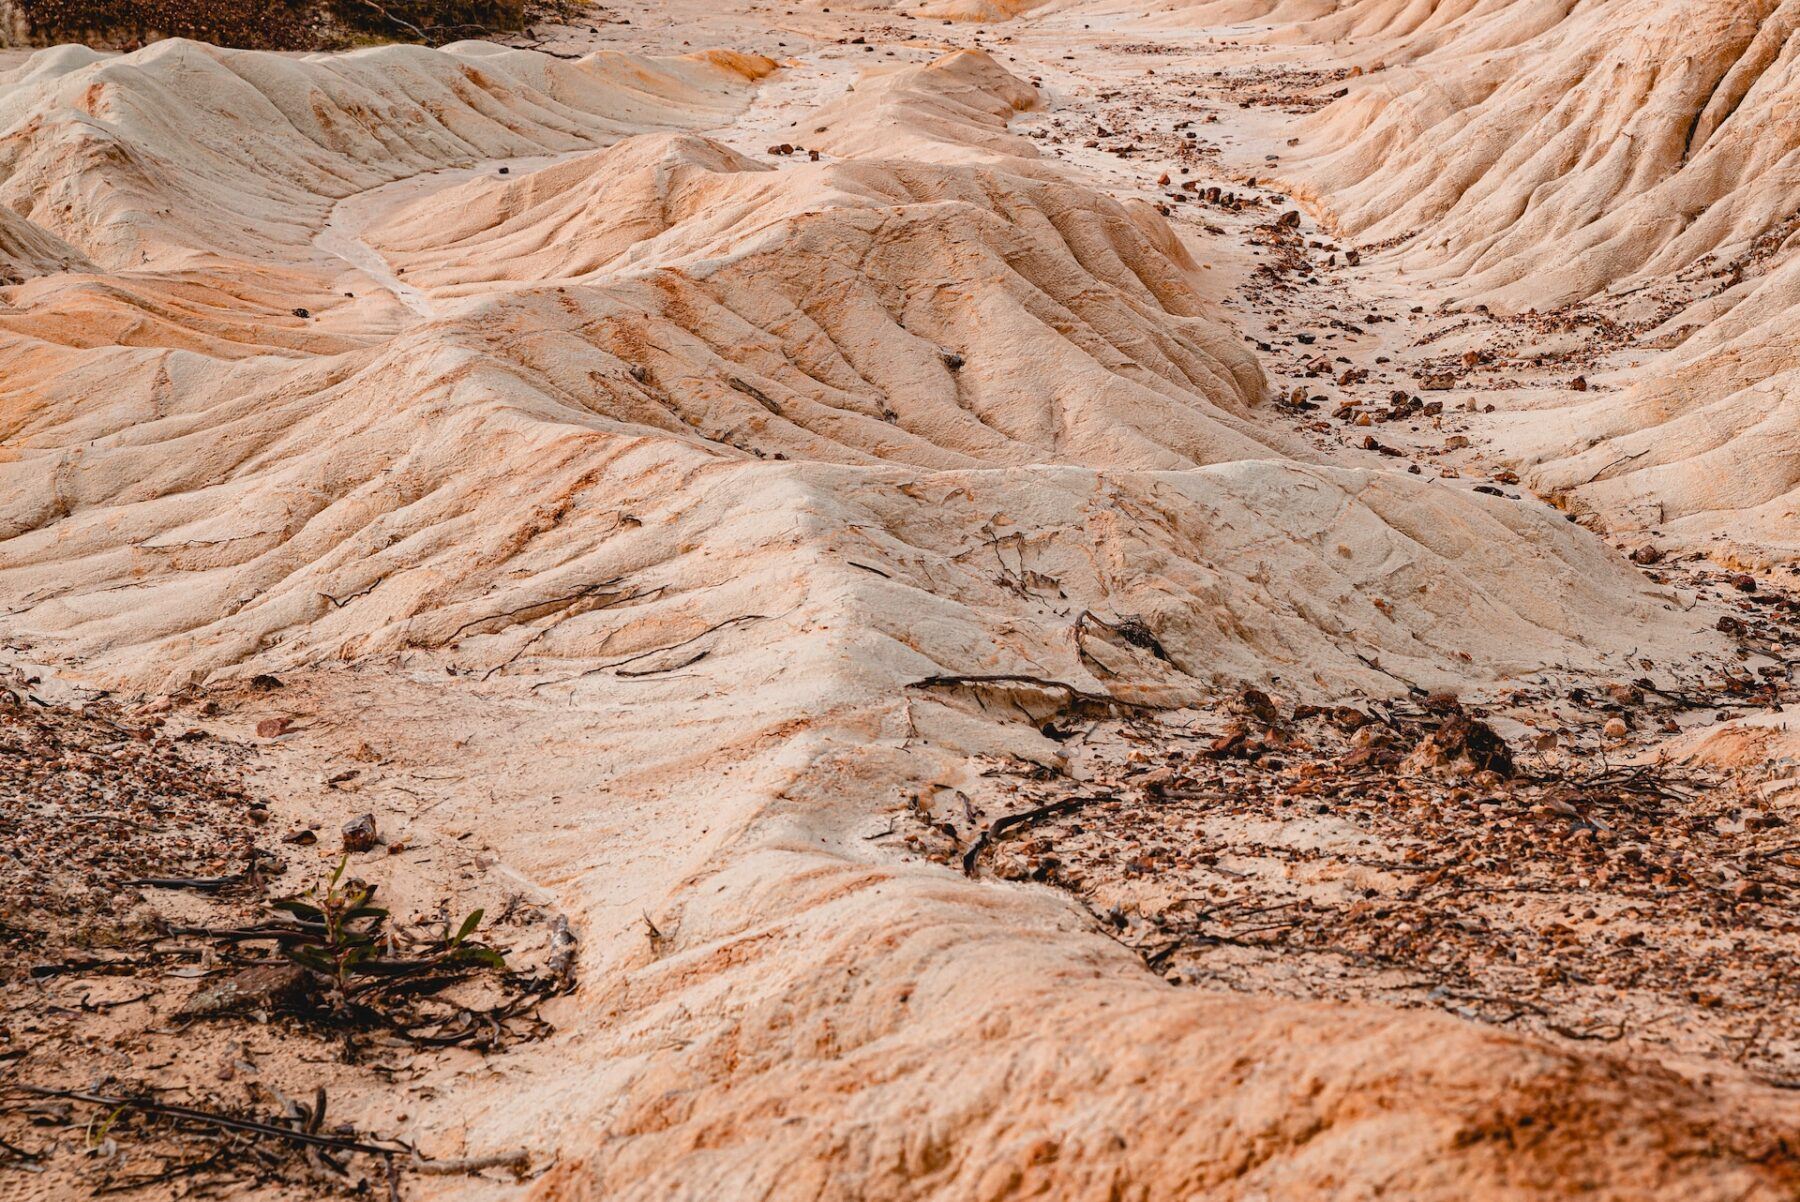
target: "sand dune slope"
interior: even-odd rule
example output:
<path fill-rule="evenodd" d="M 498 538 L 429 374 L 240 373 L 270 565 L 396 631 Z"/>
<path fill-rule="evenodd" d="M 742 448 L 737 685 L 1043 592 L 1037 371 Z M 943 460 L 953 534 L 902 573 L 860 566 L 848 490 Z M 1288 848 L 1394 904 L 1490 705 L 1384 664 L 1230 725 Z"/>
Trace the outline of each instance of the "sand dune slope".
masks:
<path fill-rule="evenodd" d="M 154 683 L 277 659 L 288 665 L 442 643 L 474 628 L 540 617 L 622 573 L 584 565 L 619 541 L 649 543 L 653 561 L 683 540 L 678 521 L 649 538 L 619 537 L 613 462 L 626 454 L 678 479 L 716 459 L 901 464 L 932 470 L 1053 461 L 1104 469 L 1172 468 L 1232 460 L 1276 460 L 1214 477 L 1254 523 L 1280 522 L 1295 497 L 1281 439 L 1249 422 L 1261 375 L 1205 295 L 1201 274 L 1157 216 L 1015 164 L 951 167 L 876 159 L 769 170 L 702 138 L 640 137 L 518 181 L 492 174 L 405 207 L 370 237 L 443 311 L 366 350 L 211 359 L 191 352 L 19 343 L 8 405 L 17 418 L 4 577 L 32 605 L 18 629 L 54 635 L 98 672 Z M 1509 557 L 1529 545 L 1557 577 L 1598 583 L 1607 609 L 1641 606 L 1640 587 L 1543 520 L 1512 518 L 1498 527 L 1482 500 L 1395 483 L 1391 509 L 1368 511 L 1364 487 L 1329 486 L 1313 545 L 1248 569 L 1232 554 L 1217 561 L 1230 572 L 1304 579 L 1307 557 L 1337 555 L 1355 579 L 1356 539 L 1334 551 L 1319 540 L 1347 511 L 1408 532 L 1493 529 L 1494 553 L 1419 576 L 1417 589 L 1466 578 L 1470 596 L 1503 596 Z M 1605 630 L 1558 606 L 1521 626 L 1505 657 L 1517 665 L 1607 652 Z M 1343 582 L 1333 569 L 1292 599 L 1311 631 L 1287 633 L 1281 658 L 1298 663 L 1356 627 L 1334 616 Z M 1396 649 L 1427 674 L 1457 676 L 1462 662 L 1414 626 Z M 1206 536 L 1152 523 L 1152 544 L 1178 561 L 1212 561 Z M 1195 648 L 1194 663 L 1215 672 L 1260 620 L 1240 611 L 1223 647 Z M 96 406 L 91 381 L 141 379 Z M 294 235 L 292 272 L 306 272 L 311 244 Z M 969 515 L 971 539 L 1006 513 Z M 1470 664 L 1492 652 L 1458 645 Z"/>
<path fill-rule="evenodd" d="M 1784 119 L 1800 93 L 1800 51 L 1791 39 L 1800 10 L 1791 0 L 1646 2 L 1575 6 L 1557 23 L 1511 46 L 1496 47 L 1489 29 L 1530 30 L 1518 11 L 1538 7 L 1516 2 L 1461 16 L 1451 36 L 1434 36 L 1421 48 L 1403 25 L 1405 62 L 1351 84 L 1351 95 L 1313 120 L 1313 145 L 1342 146 L 1307 163 L 1306 173 L 1331 195 L 1334 213 L 1346 229 L 1369 242 L 1417 232 L 1401 259 L 1408 267 L 1457 279 L 1457 297 L 1515 308 L 1550 308 L 1577 301 L 1635 275 L 1670 274 L 1709 254 L 1730 258 L 1800 208 L 1800 193 L 1784 164 L 1800 153 L 1794 123 Z"/>
<path fill-rule="evenodd" d="M 1281 31 L 1298 38 L 1360 37 L 1355 59 L 1381 69 L 1347 83 L 1349 95 L 1309 120 L 1296 176 L 1348 233 L 1369 242 L 1400 241 L 1391 260 L 1412 276 L 1438 284 L 1446 303 L 1514 313 L 1585 305 L 1657 348 L 1688 340 L 1659 370 L 1619 378 L 1623 393 L 1573 398 L 1566 414 L 1501 432 L 1504 443 L 1535 471 L 1533 481 L 1623 530 L 1657 529 L 1671 538 L 1756 561 L 1795 553 L 1792 455 L 1794 344 L 1800 321 L 1791 284 L 1799 204 L 1800 6 L 1791 1 L 1646 0 L 1572 6 L 1512 3 L 1413 5 L 1361 2 Z"/>
<path fill-rule="evenodd" d="M 10 210 L 0 209 L 0 283 L 16 284 L 37 275 L 87 267 L 86 257 L 63 241 Z"/>
<path fill-rule="evenodd" d="M 699 124 L 732 111 L 734 88 L 773 64 L 752 59 L 649 62 L 608 54 L 573 63 L 471 43 L 440 52 L 392 46 L 332 57 L 293 58 L 171 40 L 121 58 L 67 47 L 41 52 L 0 83 L 0 117 L 10 132 L 0 150 L 4 203 L 112 269 L 179 265 L 204 250 L 279 261 L 312 238 L 333 200 L 407 175 L 460 162 L 570 150 L 648 128 Z"/>
<path fill-rule="evenodd" d="M 1710 551 L 1728 562 L 1763 565 L 1800 559 L 1800 465 L 1794 453 L 1800 433 L 1800 255 L 1788 255 L 1782 265 L 1755 282 L 1727 315 L 1701 330 L 1646 378 L 1596 403 L 1572 406 L 1558 419 L 1509 434 L 1509 442 L 1546 488 L 1562 492 L 1576 508 L 1593 510 L 1622 532 L 1655 531 L 1660 538 Z"/>

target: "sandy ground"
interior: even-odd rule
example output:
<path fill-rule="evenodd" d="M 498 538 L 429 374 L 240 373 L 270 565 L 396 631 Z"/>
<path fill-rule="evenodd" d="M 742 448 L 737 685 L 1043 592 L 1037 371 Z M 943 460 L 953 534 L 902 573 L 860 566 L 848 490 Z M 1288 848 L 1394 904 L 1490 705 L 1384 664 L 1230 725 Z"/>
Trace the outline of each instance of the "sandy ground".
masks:
<path fill-rule="evenodd" d="M 550 58 L 469 46 L 312 60 L 151 47 L 117 71 L 61 49 L 13 70 L 2 102 L 10 135 L 6 301 L 4 635 L 22 706 L 87 704 L 160 750 L 180 734 L 264 812 L 251 829 L 224 807 L 195 827 L 273 852 L 266 895 L 299 893 L 339 861 L 342 825 L 372 813 L 384 843 L 349 860 L 397 915 L 507 914 L 487 929 L 521 969 L 546 962 L 559 920 L 578 937 L 573 983 L 493 1046 L 344 1051 L 292 1016 L 181 1018 L 195 990 L 237 968 L 209 951 L 81 969 L 75 932 L 20 946 L 9 968 L 8 1082 L 268 1115 L 328 1084 L 333 1124 L 406 1150 L 139 1184 L 140 1195 L 301 1196 L 355 1186 L 421 1197 L 1792 1198 L 1798 1188 L 1794 981 L 1790 527 L 1670 491 L 1667 512 L 1557 476 L 1594 404 L 1641 410 L 1671 348 L 1606 309 L 1492 304 L 1379 221 L 1330 154 L 1380 123 L 1336 116 L 1400 42 L 1296 35 L 1282 5 L 1050 6 L 1026 16 L 688 3 L 608 5 L 594 25 L 536 31 Z M 69 1197 L 194 1154 L 130 1126 L 92 1138 L 93 1102 L 10 1115 L 6 1188 Z M 1490 725 L 1518 755 L 1511 772 L 1416 753 L 1457 712 Z M 130 938 L 201 920 L 188 892 L 147 888 L 119 910 Z M 225 897 L 205 922 L 246 922 L 256 899 Z M 1302 706 L 1354 707 L 1352 730 Z"/>

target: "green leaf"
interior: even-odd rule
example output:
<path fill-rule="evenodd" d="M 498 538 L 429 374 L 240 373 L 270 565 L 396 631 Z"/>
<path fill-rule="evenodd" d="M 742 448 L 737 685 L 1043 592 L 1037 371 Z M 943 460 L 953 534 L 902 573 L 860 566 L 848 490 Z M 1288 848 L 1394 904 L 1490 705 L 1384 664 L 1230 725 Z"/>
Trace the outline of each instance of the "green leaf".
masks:
<path fill-rule="evenodd" d="M 495 949 L 481 944 L 464 944 L 457 947 L 446 959 L 454 963 L 467 963 L 478 964 L 502 970 L 506 968 L 506 962 L 503 955 Z"/>
<path fill-rule="evenodd" d="M 432 961 L 410 961 L 383 959 L 370 959 L 358 963 L 354 970 L 360 974 L 374 976 L 400 976 L 424 971 L 434 966 Z"/>
<path fill-rule="evenodd" d="M 450 942 L 453 946 L 461 944 L 479 925 L 484 915 L 484 909 L 477 908 L 465 918 L 458 932 Z"/>
<path fill-rule="evenodd" d="M 121 1105 L 109 1113 L 96 1131 L 90 1126 L 89 1145 L 90 1149 L 97 1149 L 104 1144 L 113 1126 L 128 1107 Z"/>
<path fill-rule="evenodd" d="M 315 906 L 294 898 L 286 898 L 270 902 L 272 907 L 291 913 L 300 918 L 314 922 L 322 922 L 325 917 L 324 912 Z"/>
<path fill-rule="evenodd" d="M 336 964 L 326 955 L 313 947 L 294 946 L 284 948 L 285 954 L 292 960 L 303 967 L 328 976 L 335 975 L 337 971 Z"/>

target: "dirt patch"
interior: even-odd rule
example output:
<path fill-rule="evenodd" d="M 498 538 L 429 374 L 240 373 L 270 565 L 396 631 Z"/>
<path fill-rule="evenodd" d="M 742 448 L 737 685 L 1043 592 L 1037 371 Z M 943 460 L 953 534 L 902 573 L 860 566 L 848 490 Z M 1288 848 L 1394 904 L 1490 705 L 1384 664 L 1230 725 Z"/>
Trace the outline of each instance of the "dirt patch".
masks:
<path fill-rule="evenodd" d="M 1511 745 L 1489 724 L 1490 710 L 1448 700 L 1288 708 L 1257 692 L 1213 714 L 1096 723 L 1071 743 L 1071 775 L 1002 769 L 949 831 L 971 827 L 969 870 L 1056 885 L 1079 896 L 1099 923 L 1171 982 L 1250 992 L 1436 1008 L 1487 1023 L 1583 1042 L 1626 1043 L 1638 1051 L 1735 1064 L 1767 1083 L 1800 1083 L 1799 928 L 1790 908 L 1800 877 L 1793 813 L 1756 791 L 1755 781 L 1630 753 L 1630 729 L 1650 730 L 1707 701 L 1706 695 L 1622 685 L 1612 692 L 1518 690 L 1498 706 L 1517 735 Z M 1716 697 L 1733 705 L 1736 686 L 1719 684 Z M 1586 726 L 1567 722 L 1563 708 L 1592 717 Z"/>
<path fill-rule="evenodd" d="M 324 836 L 304 825 L 278 843 L 269 800 L 244 781 L 245 748 L 168 719 L 172 706 L 51 705 L 21 677 L 0 690 L 0 972 L 8 1005 L 0 1022 L 0 1171 L 65 1195 L 162 1190 L 186 1197 L 245 1187 L 282 1193 L 387 1192 L 412 1172 L 530 1172 L 523 1152 L 452 1162 L 425 1160 L 410 1140 L 389 1133 L 428 1074 L 450 1054 L 490 1055 L 550 1034 L 538 1006 L 573 988 L 574 939 L 565 920 L 516 899 L 502 913 L 459 912 L 447 898 L 437 913 L 396 917 L 357 875 L 352 855 L 388 856 L 371 817 Z M 341 839 L 344 849 L 333 869 L 319 876 L 292 852 L 323 838 Z"/>

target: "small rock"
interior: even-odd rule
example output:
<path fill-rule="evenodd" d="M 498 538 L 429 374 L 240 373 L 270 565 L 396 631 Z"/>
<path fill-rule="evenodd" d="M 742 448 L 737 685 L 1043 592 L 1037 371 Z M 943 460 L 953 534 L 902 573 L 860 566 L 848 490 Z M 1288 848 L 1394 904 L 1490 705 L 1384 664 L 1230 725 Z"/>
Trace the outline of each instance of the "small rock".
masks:
<path fill-rule="evenodd" d="M 288 731 L 292 723 L 293 719 L 287 716 L 261 719 L 255 729 L 258 737 L 266 739 L 274 739 L 280 737 Z"/>
<path fill-rule="evenodd" d="M 1663 552 L 1653 544 L 1645 544 L 1633 550 L 1630 557 L 1633 562 L 1642 565 L 1650 565 L 1660 562 L 1663 557 Z"/>
<path fill-rule="evenodd" d="M 344 851 L 350 853 L 366 852 L 374 848 L 379 841 L 376 822 L 372 813 L 366 813 L 345 824 L 342 829 L 343 847 Z"/>
<path fill-rule="evenodd" d="M 1265 724 L 1274 724 L 1279 718 L 1278 708 L 1270 696 L 1261 690 L 1248 686 L 1240 692 L 1230 705 L 1231 711 L 1249 716 Z"/>
<path fill-rule="evenodd" d="M 1478 772 L 1491 771 L 1503 778 L 1513 776 L 1514 766 L 1510 749 L 1503 738 L 1484 722 L 1461 714 L 1454 714 L 1422 740 L 1407 757 L 1402 766 L 1404 771 L 1453 776 L 1468 776 Z"/>
<path fill-rule="evenodd" d="M 202 1018 L 271 1008 L 290 996 L 303 981 L 303 971 L 292 963 L 247 968 L 199 989 L 179 1008 L 178 1013 L 183 1018 Z"/>

